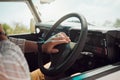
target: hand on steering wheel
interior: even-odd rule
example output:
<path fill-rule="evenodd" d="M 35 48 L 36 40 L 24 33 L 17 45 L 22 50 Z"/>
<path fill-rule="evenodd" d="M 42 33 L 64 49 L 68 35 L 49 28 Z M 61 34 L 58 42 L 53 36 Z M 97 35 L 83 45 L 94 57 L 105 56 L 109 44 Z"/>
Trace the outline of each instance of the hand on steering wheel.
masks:
<path fill-rule="evenodd" d="M 71 41 L 69 37 L 63 32 L 61 32 L 49 38 L 42 46 L 42 52 L 49 53 L 55 53 L 59 52 L 59 49 L 55 48 L 55 46 L 61 44 L 65 43 L 69 43 Z"/>
<path fill-rule="evenodd" d="M 59 50 L 59 53 L 57 54 L 50 54 L 50 60 L 51 64 L 49 68 L 48 69 L 44 68 L 43 61 L 43 54 L 40 54 L 39 52 L 38 57 L 39 66 L 41 70 L 45 75 L 49 76 L 53 76 L 58 75 L 64 72 L 72 66 L 78 57 L 79 56 L 82 54 L 80 53 L 82 50 L 84 46 L 87 35 L 87 22 L 85 18 L 83 16 L 76 13 L 71 13 L 69 14 L 68 14 L 64 16 L 56 22 L 53 26 L 49 31 L 45 37 L 46 41 L 49 38 L 54 31 L 60 24 L 61 23 L 65 20 L 71 17 L 75 17 L 78 18 L 81 24 L 81 27 L 80 36 L 78 36 L 78 40 L 77 43 L 72 42 L 65 44 L 63 44 L 56 46 Z"/>

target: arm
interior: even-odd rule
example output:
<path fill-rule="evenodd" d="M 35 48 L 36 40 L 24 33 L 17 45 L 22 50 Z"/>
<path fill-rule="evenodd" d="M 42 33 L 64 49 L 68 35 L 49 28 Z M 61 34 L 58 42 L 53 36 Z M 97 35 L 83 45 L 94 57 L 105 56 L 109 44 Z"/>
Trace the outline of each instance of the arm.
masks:
<path fill-rule="evenodd" d="M 46 41 L 45 42 L 45 43 L 41 45 L 41 48 L 42 52 L 49 53 L 55 53 L 59 52 L 59 50 L 55 48 L 53 48 L 57 45 L 64 43 L 69 43 L 70 41 L 69 37 L 64 33 L 62 32 L 60 33 L 59 33 L 53 36 Z M 25 52 L 38 52 L 38 47 L 37 42 L 31 41 L 26 40 L 25 43 Z"/>
<path fill-rule="evenodd" d="M 38 47 L 37 42 L 33 41 L 26 40 L 25 43 L 25 48 L 24 48 L 26 53 L 31 52 L 38 52 Z"/>
<path fill-rule="evenodd" d="M 22 51 L 21 50 L 18 46 L 14 44 L 10 41 L 8 39 L 4 32 L 4 31 L 1 26 L 0 24 L 0 63 L 1 61 L 0 66 L 0 80 L 24 80 L 22 79 L 26 80 L 30 80 L 30 74 L 28 65 Z"/>
<path fill-rule="evenodd" d="M 0 64 L 0 80 L 30 80 L 30 75 L 28 74 L 30 74 L 28 65 L 22 52 L 19 47 L 14 44 L 8 40 L 5 40 L 0 42 L 1 44 L 0 59 L 1 63 Z"/>
<path fill-rule="evenodd" d="M 70 41 L 69 37 L 64 33 L 62 32 L 60 33 L 59 33 L 55 35 L 50 38 L 42 45 L 41 44 L 41 49 L 42 51 L 40 52 L 51 53 L 55 53 L 59 52 L 59 50 L 55 48 L 53 48 L 57 45 L 64 43 L 69 43 Z M 19 45 L 22 50 L 22 51 L 27 53 L 28 52 L 38 52 L 38 47 L 37 42 L 33 41 L 26 40 L 22 39 L 18 39 L 12 38 L 14 39 L 10 39 L 11 41 L 18 45 Z M 2 40 L 8 39 L 6 35 L 4 34 L 3 33 L 0 37 L 1 41 Z M 0 32 L 4 33 L 4 31 L 1 25 L 0 26 Z"/>

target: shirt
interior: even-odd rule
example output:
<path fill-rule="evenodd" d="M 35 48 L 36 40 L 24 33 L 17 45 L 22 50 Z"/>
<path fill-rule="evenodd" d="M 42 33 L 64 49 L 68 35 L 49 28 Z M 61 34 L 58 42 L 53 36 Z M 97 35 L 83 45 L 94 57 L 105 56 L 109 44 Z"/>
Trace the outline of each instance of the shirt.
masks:
<path fill-rule="evenodd" d="M 20 47 L 23 53 L 26 51 L 24 51 L 25 45 L 25 41 L 27 40 L 18 38 L 9 37 L 9 40 L 14 43 Z"/>
<path fill-rule="evenodd" d="M 10 38 L 10 40 L 8 40 L 0 41 L 0 80 L 30 80 L 30 74 L 27 62 L 25 58 L 23 53 L 24 51 L 25 40 L 23 39 L 24 40 L 20 39 Z"/>

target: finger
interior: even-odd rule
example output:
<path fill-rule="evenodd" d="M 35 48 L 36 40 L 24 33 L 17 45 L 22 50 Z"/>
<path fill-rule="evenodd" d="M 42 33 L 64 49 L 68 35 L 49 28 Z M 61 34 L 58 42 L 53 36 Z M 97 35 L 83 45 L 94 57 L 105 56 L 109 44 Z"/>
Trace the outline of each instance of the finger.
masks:
<path fill-rule="evenodd" d="M 53 40 L 65 40 L 69 42 L 71 41 L 69 37 L 63 38 L 65 37 L 57 37 L 52 39 Z"/>
<path fill-rule="evenodd" d="M 70 43 L 68 41 L 64 40 L 53 40 L 53 47 L 57 45 L 65 43 Z"/>
<path fill-rule="evenodd" d="M 54 49 L 51 50 L 51 53 L 58 53 L 59 51 L 59 50 L 54 48 Z"/>
<path fill-rule="evenodd" d="M 58 35 L 62 35 L 60 36 L 63 37 L 68 41 L 70 42 L 71 41 L 69 37 L 63 32 L 62 32 Z"/>
<path fill-rule="evenodd" d="M 64 38 L 69 42 L 71 41 L 69 37 Z"/>
<path fill-rule="evenodd" d="M 63 37 L 55 37 L 51 40 L 65 40 L 65 38 Z"/>
<path fill-rule="evenodd" d="M 65 39 L 70 42 L 71 41 L 69 37 L 63 32 L 61 32 L 52 37 L 53 39 L 51 40 L 54 40 Z"/>

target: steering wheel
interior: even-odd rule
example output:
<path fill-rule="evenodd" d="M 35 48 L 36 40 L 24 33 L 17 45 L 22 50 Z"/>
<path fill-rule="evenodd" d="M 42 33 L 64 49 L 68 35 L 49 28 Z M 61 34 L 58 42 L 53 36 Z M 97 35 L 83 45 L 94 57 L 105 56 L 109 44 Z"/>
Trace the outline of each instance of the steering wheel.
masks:
<path fill-rule="evenodd" d="M 44 73 L 42 74 L 44 74 L 48 76 L 55 76 L 60 74 L 64 72 L 72 66 L 78 57 L 79 56 L 80 58 L 81 54 L 80 52 L 82 51 L 82 50 L 84 46 L 87 35 L 87 23 L 85 18 L 83 18 L 85 17 L 81 15 L 76 13 L 72 13 L 68 14 L 64 16 L 56 22 L 48 32 L 45 38 L 47 38 L 45 39 L 49 38 L 56 28 L 57 27 L 65 20 L 71 17 L 75 17 L 78 18 L 81 24 L 81 28 L 80 35 L 77 37 L 79 37 L 77 43 L 69 42 L 71 43 L 66 44 L 62 44 L 57 46 L 59 49 L 59 53 L 55 54 L 48 54 L 50 55 L 50 59 L 51 63 L 50 67 L 47 70 L 43 65 L 43 53 L 39 53 L 38 56 L 38 61 L 40 70 Z"/>

